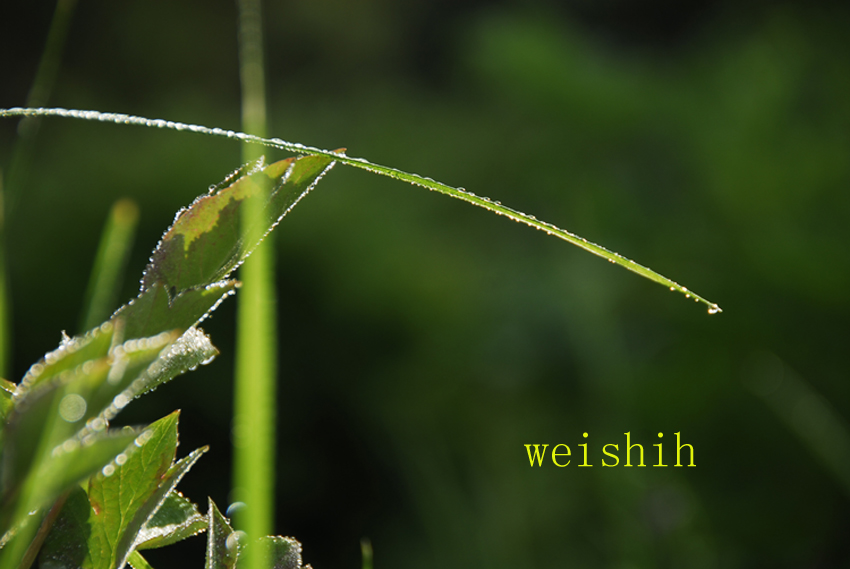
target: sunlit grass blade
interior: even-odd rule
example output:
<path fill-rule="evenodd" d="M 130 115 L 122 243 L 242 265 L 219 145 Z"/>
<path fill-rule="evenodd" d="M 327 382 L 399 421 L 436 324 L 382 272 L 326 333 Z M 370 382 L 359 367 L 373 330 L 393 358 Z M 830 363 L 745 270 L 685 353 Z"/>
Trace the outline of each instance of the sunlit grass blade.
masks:
<path fill-rule="evenodd" d="M 478 196 L 462 188 L 450 186 L 426 177 L 370 162 L 361 158 L 353 158 L 337 152 L 285 141 L 278 138 L 266 138 L 235 131 L 158 119 L 149 119 L 142 117 L 117 113 L 106 113 L 55 108 L 12 108 L 0 110 L 0 116 L 55 116 L 121 124 L 135 125 L 192 132 L 259 144 L 296 153 L 326 156 L 340 163 L 416 185 L 451 196 L 525 224 L 559 238 L 668 288 L 705 305 L 711 315 L 722 311 L 719 306 L 672 280 L 648 268 L 605 248 L 549 223 L 538 220 L 533 216 L 512 209 L 488 198 Z"/>
<path fill-rule="evenodd" d="M 134 202 L 128 199 L 123 199 L 116 202 L 111 209 L 107 222 L 104 228 L 86 293 L 80 323 L 80 333 L 84 332 L 97 326 L 107 319 L 114 310 L 125 267 L 131 250 L 139 215 L 138 208 Z"/>

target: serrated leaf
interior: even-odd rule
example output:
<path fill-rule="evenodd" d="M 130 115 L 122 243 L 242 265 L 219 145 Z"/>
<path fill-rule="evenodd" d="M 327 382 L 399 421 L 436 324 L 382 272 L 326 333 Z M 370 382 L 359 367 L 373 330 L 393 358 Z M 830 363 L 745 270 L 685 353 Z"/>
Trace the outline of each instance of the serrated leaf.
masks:
<path fill-rule="evenodd" d="M 197 198 L 190 206 L 179 213 L 174 223 L 164 235 L 153 254 L 142 281 L 142 287 L 145 291 L 159 282 L 166 290 L 177 293 L 224 279 L 248 256 L 262 238 L 315 184 L 332 164 L 332 160 L 321 155 L 293 158 L 274 163 L 254 173 L 239 178 L 227 187 Z M 257 204 L 263 209 L 262 227 L 241 227 L 244 208 L 257 208 Z"/>
<path fill-rule="evenodd" d="M 195 369 L 200 365 L 205 365 L 211 362 L 219 353 L 218 349 L 214 346 L 207 335 L 200 328 L 192 327 L 176 340 L 167 351 L 146 370 L 144 380 L 127 392 L 127 397 L 136 397 L 151 390 L 181 374 Z"/>
<path fill-rule="evenodd" d="M 302 548 L 301 543 L 291 537 L 273 536 L 268 536 L 259 538 L 248 546 L 252 549 L 251 555 L 259 555 L 261 566 L 270 569 L 302 569 L 302 558 L 301 554 Z M 242 569 L 243 564 L 239 563 L 236 569 Z"/>
<path fill-rule="evenodd" d="M 197 506 L 177 491 L 172 490 L 154 515 L 146 522 L 136 538 L 134 548 L 139 550 L 159 548 L 182 540 L 195 535 L 206 530 L 207 524 L 207 518 L 198 511 Z"/>
<path fill-rule="evenodd" d="M 157 547 L 177 541 L 202 530 L 207 520 L 197 512 L 197 508 L 175 491 L 174 487 L 207 449 L 199 449 L 176 463 L 172 463 L 177 443 L 177 412 L 155 423 L 136 439 L 136 444 L 103 469 L 103 473 L 90 479 L 88 496 L 83 492 L 72 491 L 73 500 L 64 506 L 42 554 L 42 566 L 61 568 L 110 569 L 123 567 L 146 527 L 150 539 L 144 540 L 149 547 Z M 167 509 L 157 517 L 156 513 L 164 504 Z"/>
<path fill-rule="evenodd" d="M 207 548 L 205 569 L 233 569 L 236 565 L 239 552 L 239 543 L 236 535 L 228 521 L 221 513 L 213 501 L 209 499 L 207 519 L 208 526 L 207 535 Z"/>
<path fill-rule="evenodd" d="M 111 404 L 116 396 L 141 375 L 165 348 L 178 338 L 176 333 L 158 335 L 154 338 L 130 341 L 110 349 L 106 355 L 63 370 L 48 381 L 36 381 L 19 399 L 9 419 L 4 435 L 5 441 L 2 468 L 4 503 L 11 504 L 24 480 L 31 478 L 28 501 L 22 505 L 26 511 L 37 508 L 54 496 L 55 487 L 47 485 L 52 481 L 53 471 L 49 470 L 52 459 L 61 449 L 60 445 L 76 445 L 86 449 L 107 424 L 103 421 L 95 421 L 73 440 L 74 434 Z M 57 360 L 67 360 L 71 356 L 63 355 Z M 79 462 L 80 466 L 88 467 L 89 462 Z M 77 354 L 92 344 L 88 342 Z M 58 471 L 54 476 L 61 476 L 62 471 Z M 54 364 L 52 372 L 59 368 Z M 76 339 L 65 343 L 71 345 Z M 50 354 L 44 360 L 50 361 Z M 123 447 L 116 449 L 116 455 Z"/>
<path fill-rule="evenodd" d="M 127 557 L 133 550 L 136 537 L 146 523 L 156 512 L 168 495 L 203 454 L 207 451 L 209 447 L 200 447 L 173 465 L 162 479 L 162 482 L 150 498 L 139 508 L 124 534 L 116 546 L 116 557 L 119 561 L 117 565 L 119 569 L 125 565 Z"/>
<path fill-rule="evenodd" d="M 0 468 L 2 475 L 2 486 L 7 502 L 9 494 L 13 494 L 32 469 L 38 468 L 38 462 L 44 458 L 53 447 L 72 435 L 79 428 L 60 418 L 60 413 L 63 403 L 75 403 L 86 408 L 86 400 L 64 399 L 66 387 L 73 382 L 85 384 L 105 380 L 109 370 L 105 358 L 101 358 L 98 364 L 82 365 L 67 369 L 50 381 L 40 383 L 22 392 L 7 420 L 4 432 L 4 451 Z M 75 419 L 82 419 L 81 415 Z M 75 413 L 79 410 L 69 411 Z"/>
<path fill-rule="evenodd" d="M 91 507 L 86 493 L 82 488 L 76 487 L 69 494 L 62 509 L 45 541 L 39 556 L 39 569 L 76 569 L 82 566 L 87 552 L 87 544 L 91 530 L 89 523 L 89 518 Z"/>
<path fill-rule="evenodd" d="M 151 499 L 172 465 L 177 445 L 177 428 L 179 413 L 175 412 L 152 424 L 137 440 L 138 449 L 129 456 L 126 461 L 101 475 L 90 478 L 88 494 L 92 508 L 90 520 L 91 532 L 86 566 L 96 569 L 112 569 L 122 562 L 129 550 L 119 551 L 116 546 L 126 540 L 125 536 L 140 509 Z M 140 529 L 144 521 L 138 525 Z"/>
<path fill-rule="evenodd" d="M 199 288 L 185 291 L 172 296 L 161 284 L 152 285 L 144 290 L 138 297 L 117 311 L 113 318 L 122 318 L 125 322 L 125 337 L 130 338 L 149 337 L 171 329 L 185 330 L 197 324 L 223 300 L 234 293 L 239 283 L 233 279 L 208 283 Z"/>
<path fill-rule="evenodd" d="M 126 403 L 116 402 L 116 396 L 135 386 L 137 392 L 155 379 L 150 377 L 149 371 L 157 361 L 161 359 L 178 340 L 181 335 L 180 331 L 174 330 L 151 337 L 128 340 L 116 346 L 110 351 L 107 363 L 109 367 L 105 378 L 98 377 L 96 381 L 70 383 L 66 389 L 66 393 L 78 394 L 85 399 L 86 408 L 77 422 L 85 423 L 89 419 L 103 415 L 105 410 L 110 407 L 114 408 L 106 419 L 111 419 Z"/>

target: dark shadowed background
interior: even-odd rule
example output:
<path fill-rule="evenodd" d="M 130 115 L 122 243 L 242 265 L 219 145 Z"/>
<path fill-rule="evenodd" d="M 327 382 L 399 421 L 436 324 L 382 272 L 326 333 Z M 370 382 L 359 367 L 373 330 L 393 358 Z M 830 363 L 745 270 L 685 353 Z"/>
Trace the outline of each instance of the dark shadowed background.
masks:
<path fill-rule="evenodd" d="M 847 380 L 850 300 L 850 10 L 841 3 L 624 1 L 266 0 L 265 15 L 271 134 L 413 171 L 491 197 L 632 257 L 720 304 L 720 315 L 552 237 L 422 189 L 339 166 L 277 228 L 280 347 L 277 531 L 303 541 L 305 560 L 318 569 L 358 568 L 360 538 L 372 539 L 377 569 L 604 567 L 833 567 L 850 565 L 850 384 Z M 116 199 L 131 196 L 141 207 L 141 223 L 121 300 L 131 299 L 149 254 L 177 210 L 240 165 L 237 143 L 189 134 L 48 118 L 38 133 L 32 163 L 7 222 L 14 333 L 13 380 L 75 327 L 105 214 Z M 50 106 L 121 112 L 236 129 L 240 128 L 235 4 L 218 0 L 123 1 L 82 1 L 76 9 Z M 233 329 L 236 295 L 204 325 L 223 355 L 130 406 L 119 420 L 145 424 L 181 407 L 182 455 L 205 443 L 213 448 L 180 485 L 195 502 L 228 504 Z M 54 2 L 7 2 L 0 20 L 0 107 L 23 106 L 44 45 Z M 696 468 L 601 468 L 603 443 L 624 444 L 626 430 L 650 452 L 660 431 L 671 449 L 676 431 L 695 448 Z M 578 455 L 585 431 L 592 468 L 531 468 L 523 444 L 566 444 Z M 203 537 L 148 557 L 157 569 L 202 564 Z M 0 122 L 0 167 L 9 163 L 17 119 Z"/>

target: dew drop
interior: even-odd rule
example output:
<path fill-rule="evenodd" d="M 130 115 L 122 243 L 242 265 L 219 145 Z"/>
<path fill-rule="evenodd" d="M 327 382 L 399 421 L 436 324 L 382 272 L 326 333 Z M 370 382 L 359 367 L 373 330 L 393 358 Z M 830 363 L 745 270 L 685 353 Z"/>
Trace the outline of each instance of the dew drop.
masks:
<path fill-rule="evenodd" d="M 237 552 L 240 546 L 245 540 L 247 538 L 247 534 L 243 531 L 237 530 L 229 535 L 226 540 L 225 546 L 228 550 L 233 552 Z"/>
<path fill-rule="evenodd" d="M 226 516 L 231 517 L 237 512 L 242 510 L 248 506 L 245 503 L 240 501 L 236 501 L 229 505 L 226 511 Z"/>
<path fill-rule="evenodd" d="M 123 393 L 115 397 L 113 401 L 113 405 L 119 410 L 124 408 L 129 402 L 128 396 Z"/>
<path fill-rule="evenodd" d="M 64 396 L 59 405 L 59 413 L 61 418 L 70 423 L 78 422 L 85 414 L 87 409 L 87 401 L 81 396 L 73 393 Z"/>

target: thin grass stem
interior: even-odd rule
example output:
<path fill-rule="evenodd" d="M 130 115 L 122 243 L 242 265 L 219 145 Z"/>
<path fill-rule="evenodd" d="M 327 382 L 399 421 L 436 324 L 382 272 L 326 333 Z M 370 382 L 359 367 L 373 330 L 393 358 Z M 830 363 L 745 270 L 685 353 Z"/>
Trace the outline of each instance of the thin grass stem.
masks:
<path fill-rule="evenodd" d="M 365 159 L 350 157 L 339 151 L 326 150 L 273 138 L 265 138 L 235 131 L 156 119 L 148 119 L 132 115 L 51 108 L 46 109 L 12 108 L 0 110 L 0 116 L 25 116 L 29 115 L 56 116 L 122 124 L 126 124 L 193 132 L 254 143 L 301 154 L 313 154 L 331 157 L 337 162 L 433 190 L 470 203 L 557 237 L 668 288 L 706 306 L 710 315 L 722 312 L 719 306 L 672 280 L 619 254 L 551 224 L 503 205 L 486 197 L 481 197 L 460 187 L 453 187 L 426 177 L 373 163 Z"/>

